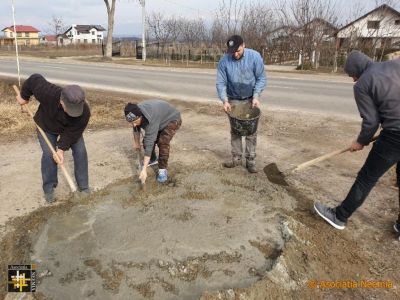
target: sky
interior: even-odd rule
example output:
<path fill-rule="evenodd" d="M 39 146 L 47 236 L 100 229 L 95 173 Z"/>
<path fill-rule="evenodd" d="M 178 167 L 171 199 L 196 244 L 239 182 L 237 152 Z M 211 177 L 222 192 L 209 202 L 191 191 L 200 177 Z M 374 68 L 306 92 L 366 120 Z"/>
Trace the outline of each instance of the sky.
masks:
<path fill-rule="evenodd" d="M 16 25 L 31 25 L 41 31 L 41 34 L 48 34 L 50 27 L 48 23 L 52 20 L 52 16 L 61 17 L 65 25 L 78 24 L 82 25 L 86 24 L 101 25 L 107 29 L 107 13 L 105 4 L 103 0 L 0 0 L 0 25 L 1 29 L 13 25 L 12 10 L 12 4 L 14 1 L 15 9 Z M 201 17 L 210 25 L 214 13 L 219 6 L 221 0 L 146 0 L 146 9 L 147 13 L 156 12 L 160 12 L 166 15 L 171 15 L 180 16 L 188 18 L 196 18 Z M 140 36 L 142 28 L 141 19 L 141 7 L 138 0 L 117 0 L 116 6 L 114 30 L 114 35 L 131 35 Z M 345 12 L 352 2 L 362 1 L 364 8 L 370 10 L 375 7 L 375 0 L 339 0 L 341 9 Z M 272 3 L 277 0 L 241 0 L 245 3 L 257 1 L 264 3 Z M 399 9 L 399 5 L 394 8 Z"/>

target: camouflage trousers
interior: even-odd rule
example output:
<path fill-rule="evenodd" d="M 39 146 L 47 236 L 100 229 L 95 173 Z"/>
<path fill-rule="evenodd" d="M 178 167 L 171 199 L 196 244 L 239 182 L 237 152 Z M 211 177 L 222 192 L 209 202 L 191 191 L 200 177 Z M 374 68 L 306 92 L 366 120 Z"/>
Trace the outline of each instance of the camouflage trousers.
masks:
<path fill-rule="evenodd" d="M 158 133 L 156 141 L 153 150 L 152 154 L 152 158 L 156 156 L 155 153 L 155 146 L 157 145 L 159 150 L 158 165 L 159 169 L 167 169 L 170 152 L 170 143 L 177 130 L 179 129 L 182 123 L 182 120 L 175 120 L 168 123 L 168 124 L 165 128 Z"/>

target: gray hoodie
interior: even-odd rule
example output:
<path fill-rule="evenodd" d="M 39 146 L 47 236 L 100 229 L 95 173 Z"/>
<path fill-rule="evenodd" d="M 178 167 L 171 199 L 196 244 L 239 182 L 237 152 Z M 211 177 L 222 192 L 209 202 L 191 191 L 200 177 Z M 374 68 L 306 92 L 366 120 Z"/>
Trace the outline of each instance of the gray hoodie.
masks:
<path fill-rule="evenodd" d="M 148 121 L 148 124 L 144 127 L 145 133 L 143 140 L 145 151 L 145 156 L 151 156 L 154 145 L 157 138 L 158 132 L 162 131 L 168 124 L 169 122 L 182 119 L 181 118 L 180 112 L 177 110 L 167 102 L 162 100 L 148 100 L 137 104 L 140 110 Z"/>
<path fill-rule="evenodd" d="M 346 73 L 353 77 L 359 78 L 354 86 L 354 95 L 356 103 L 362 119 L 362 127 L 357 142 L 363 145 L 368 145 L 380 125 L 386 130 L 400 131 L 400 59 L 378 63 L 374 63 L 369 57 L 358 51 L 352 51 L 346 61 L 344 69 Z"/>

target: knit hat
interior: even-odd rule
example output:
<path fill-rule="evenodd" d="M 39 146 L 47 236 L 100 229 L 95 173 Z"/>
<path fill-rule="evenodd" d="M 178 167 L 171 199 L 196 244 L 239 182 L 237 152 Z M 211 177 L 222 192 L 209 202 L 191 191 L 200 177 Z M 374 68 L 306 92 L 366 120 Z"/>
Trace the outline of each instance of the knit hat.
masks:
<path fill-rule="evenodd" d="M 125 117 L 128 122 L 132 122 L 134 121 L 143 115 L 137 104 L 132 103 L 128 103 L 125 107 L 124 109 Z"/>
<path fill-rule="evenodd" d="M 65 111 L 69 116 L 74 117 L 78 117 L 82 115 L 85 101 L 85 94 L 83 90 L 80 86 L 76 85 L 68 85 L 63 88 L 61 92 L 61 99 L 65 105 L 66 111 Z"/>

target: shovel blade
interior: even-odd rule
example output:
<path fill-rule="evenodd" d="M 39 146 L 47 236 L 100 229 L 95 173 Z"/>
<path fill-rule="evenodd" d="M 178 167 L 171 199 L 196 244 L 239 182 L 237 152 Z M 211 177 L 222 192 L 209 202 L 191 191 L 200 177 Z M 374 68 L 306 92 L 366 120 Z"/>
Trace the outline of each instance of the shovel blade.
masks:
<path fill-rule="evenodd" d="M 269 181 L 275 184 L 283 186 L 288 186 L 288 183 L 286 182 L 284 173 L 279 170 L 276 164 L 277 163 L 271 163 L 264 167 L 264 173 L 266 174 Z"/>

